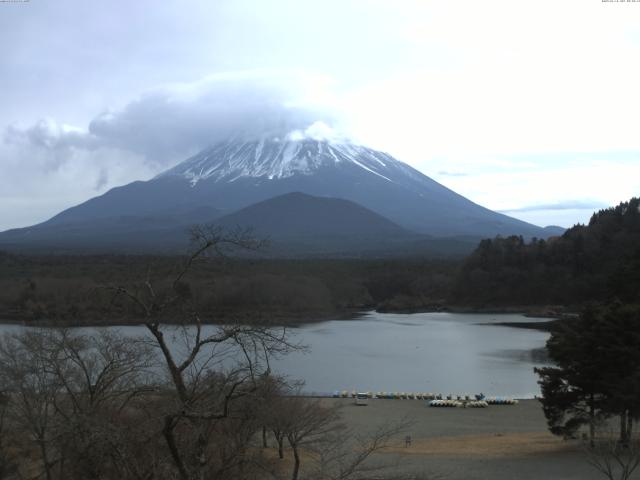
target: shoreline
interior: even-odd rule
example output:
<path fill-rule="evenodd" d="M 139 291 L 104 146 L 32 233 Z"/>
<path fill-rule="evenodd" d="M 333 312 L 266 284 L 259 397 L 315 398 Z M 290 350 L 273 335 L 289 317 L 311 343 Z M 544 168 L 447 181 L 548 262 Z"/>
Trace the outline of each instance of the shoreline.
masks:
<path fill-rule="evenodd" d="M 391 314 L 448 313 L 461 314 L 494 314 L 498 315 L 509 314 L 521 315 L 528 318 L 547 318 L 549 321 L 478 323 L 480 325 L 495 325 L 517 328 L 549 331 L 562 320 L 574 317 L 578 314 L 568 311 L 560 312 L 546 310 L 541 307 L 534 308 L 520 307 L 503 307 L 479 308 L 460 306 L 436 306 L 429 308 L 392 309 L 369 307 L 358 309 L 347 309 L 329 312 L 318 312 L 314 313 L 306 312 L 264 312 L 253 315 L 247 312 L 238 312 L 234 315 L 227 312 L 220 313 L 218 321 L 204 319 L 202 325 L 222 325 L 231 323 L 279 327 L 296 328 L 328 321 L 351 321 L 358 320 L 370 313 Z M 85 321 L 71 320 L 32 320 L 24 318 L 16 318 L 0 317 L 0 325 L 19 325 L 27 327 L 60 328 L 105 327 L 137 326 L 145 324 L 141 319 L 123 319 L 119 321 L 112 319 L 105 319 Z M 180 325 L 174 322 L 162 322 L 168 325 Z"/>
<path fill-rule="evenodd" d="M 419 394 L 412 392 L 403 392 L 405 397 L 398 396 L 391 398 L 390 396 L 382 397 L 376 396 L 378 392 L 358 392 L 361 393 L 371 393 L 374 395 L 367 400 L 373 402 L 381 401 L 412 402 L 417 403 L 424 402 L 428 403 L 433 400 L 442 399 L 446 399 L 446 395 L 438 393 L 437 395 L 443 398 L 432 397 L 426 398 L 418 398 L 414 396 Z M 347 396 L 336 396 L 335 393 L 327 392 L 308 392 L 306 395 L 303 390 L 299 396 L 304 398 L 331 399 L 338 401 L 351 401 L 355 403 L 355 397 L 352 396 L 353 392 L 349 391 Z M 519 402 L 538 401 L 540 394 L 531 394 L 531 396 L 523 396 L 519 394 L 515 395 L 487 395 L 483 400 L 492 400 L 496 399 L 513 400 Z M 476 401 L 476 399 L 471 397 L 467 400 L 463 400 L 464 395 L 452 395 L 452 401 L 459 397 L 457 401 Z M 386 392 L 389 394 L 400 394 L 400 392 Z M 411 395 L 415 397 L 407 398 L 406 395 Z M 503 406 L 497 404 L 493 405 L 489 406 Z"/>
<path fill-rule="evenodd" d="M 563 320 L 562 318 L 559 318 L 551 320 L 536 322 L 506 322 L 484 323 L 478 323 L 478 325 L 489 326 L 501 326 L 513 328 L 525 329 L 549 332 L 553 331 Z"/>

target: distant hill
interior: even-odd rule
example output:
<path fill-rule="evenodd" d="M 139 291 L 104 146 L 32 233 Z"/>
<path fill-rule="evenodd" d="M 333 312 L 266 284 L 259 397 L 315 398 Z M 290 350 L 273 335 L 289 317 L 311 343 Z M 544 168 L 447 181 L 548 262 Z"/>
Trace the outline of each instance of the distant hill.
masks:
<path fill-rule="evenodd" d="M 260 202 L 223 217 L 216 222 L 227 227 L 242 226 L 252 226 L 258 234 L 279 238 L 286 238 L 306 236 L 328 236 L 381 238 L 415 236 L 415 234 L 401 227 L 382 216 L 351 201 L 335 198 L 317 197 L 298 192 L 283 195 Z"/>
<path fill-rule="evenodd" d="M 640 302 L 640 199 L 634 198 L 617 206 L 594 213 L 588 225 L 576 225 L 557 238 L 527 242 L 520 237 L 497 238 L 483 241 L 466 261 L 457 280 L 453 297 L 461 303 L 481 305 L 580 304 L 591 301 L 601 301 L 617 299 L 627 302 Z"/>
<path fill-rule="evenodd" d="M 246 254 L 268 257 L 315 257 L 320 256 L 351 257 L 446 256 L 462 256 L 471 252 L 480 237 L 436 238 L 411 232 L 378 214 L 348 200 L 312 196 L 298 192 L 293 192 L 253 204 L 229 215 L 220 216 L 219 210 L 201 207 L 195 210 L 162 215 L 105 217 L 87 221 L 48 222 L 39 226 L 13 230 L 0 234 L 0 247 L 15 251 L 45 253 L 99 253 L 104 252 L 168 254 L 184 251 L 189 245 L 189 229 L 195 224 L 213 224 L 230 231 L 238 229 L 251 229 L 255 237 L 268 240 L 268 246 L 259 252 Z"/>
<path fill-rule="evenodd" d="M 543 228 L 544 231 L 546 235 L 542 238 L 546 238 L 555 236 L 559 236 L 563 235 L 566 231 L 567 229 L 559 226 L 551 225 Z"/>
<path fill-rule="evenodd" d="M 269 256 L 319 256 L 350 257 L 357 256 L 392 257 L 417 255 L 460 256 L 469 254 L 480 238 L 455 238 L 439 239 L 409 231 L 380 215 L 351 201 L 334 198 L 317 197 L 298 192 L 293 192 L 260 202 L 218 219 L 215 223 L 229 229 L 251 227 L 257 237 L 269 238 L 269 245 L 265 252 Z"/>

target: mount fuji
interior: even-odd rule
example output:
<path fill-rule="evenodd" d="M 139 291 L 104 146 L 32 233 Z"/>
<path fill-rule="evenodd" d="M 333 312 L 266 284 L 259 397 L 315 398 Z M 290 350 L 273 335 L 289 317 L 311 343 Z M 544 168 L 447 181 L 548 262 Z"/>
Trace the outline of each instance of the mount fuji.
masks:
<path fill-rule="evenodd" d="M 285 138 L 231 139 L 214 145 L 147 181 L 138 181 L 116 188 L 60 213 L 46 222 L 30 227 L 0 233 L 0 247 L 12 247 L 71 250 L 75 249 L 133 251 L 172 249 L 184 244 L 186 228 L 191 224 L 217 222 L 224 226 L 243 221 L 261 225 L 259 232 L 283 241 L 306 234 L 295 230 L 305 215 L 312 215 L 317 224 L 312 236 L 350 237 L 371 245 L 393 237 L 396 249 L 401 238 L 415 245 L 427 239 L 442 241 L 442 236 L 472 239 L 505 235 L 545 238 L 559 231 L 546 229 L 497 213 L 476 204 L 389 155 L 369 148 L 344 141 L 337 142 L 289 136 Z M 259 216 L 251 215 L 253 205 L 282 196 L 280 200 L 259 206 Z M 361 235 L 353 228 L 336 229 L 336 224 L 361 226 Z M 291 216 L 293 206 L 308 205 L 309 210 L 299 209 Z M 273 218 L 272 222 L 258 221 L 265 218 Z M 288 195 L 297 192 L 304 195 Z"/>

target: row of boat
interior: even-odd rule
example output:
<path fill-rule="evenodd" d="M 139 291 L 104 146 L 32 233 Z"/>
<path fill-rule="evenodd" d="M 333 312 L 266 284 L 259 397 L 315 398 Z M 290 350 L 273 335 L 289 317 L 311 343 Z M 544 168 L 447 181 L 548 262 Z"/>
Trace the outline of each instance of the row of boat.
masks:
<path fill-rule="evenodd" d="M 491 397 L 484 400 L 491 405 L 514 405 L 518 403 L 518 400 L 507 397 Z"/>
<path fill-rule="evenodd" d="M 375 392 L 368 391 L 366 392 L 360 392 L 365 394 L 367 398 L 388 399 L 406 399 L 427 400 L 436 399 L 438 395 L 430 393 L 400 392 L 383 392 L 385 391 Z M 344 391 L 335 391 L 333 395 L 334 398 L 356 398 L 359 392 L 343 390 Z"/>
<path fill-rule="evenodd" d="M 478 400 L 465 401 L 453 400 L 432 400 L 429 404 L 430 407 L 443 407 L 466 408 L 485 408 L 489 406 L 489 402 L 482 400 L 478 401 Z"/>
<path fill-rule="evenodd" d="M 513 405 L 518 403 L 517 400 L 507 397 L 490 397 L 486 398 L 482 395 L 447 395 L 419 392 L 373 392 L 369 391 L 365 392 L 360 392 L 343 390 L 333 392 L 333 398 L 355 398 L 359 396 L 371 399 L 399 399 L 422 400 L 429 400 L 441 402 L 457 402 L 467 404 L 468 407 L 471 402 L 479 403 L 484 402 L 488 405 Z M 438 404 L 432 406 L 451 406 Z"/>

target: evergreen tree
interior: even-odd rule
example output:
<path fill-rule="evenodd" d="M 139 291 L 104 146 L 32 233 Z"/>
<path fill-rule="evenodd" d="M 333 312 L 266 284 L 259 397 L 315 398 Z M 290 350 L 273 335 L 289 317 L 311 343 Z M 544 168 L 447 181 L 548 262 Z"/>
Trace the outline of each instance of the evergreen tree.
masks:
<path fill-rule="evenodd" d="M 620 416 L 620 440 L 625 445 L 629 443 L 632 433 L 633 421 L 640 416 L 640 309 L 636 306 L 629 306 L 616 304 L 599 312 L 595 321 L 603 326 L 600 335 L 600 342 L 605 346 L 603 367 L 606 368 L 603 383 L 606 399 L 605 408 L 610 414 Z"/>
<path fill-rule="evenodd" d="M 543 409 L 551 432 L 566 437 L 574 437 L 577 431 L 584 425 L 589 425 L 591 442 L 594 439 L 596 419 L 606 414 L 602 407 L 604 402 L 603 387 L 603 373 L 600 365 L 602 350 L 598 342 L 597 325 L 589 320 L 590 314 L 588 311 L 578 319 L 566 321 L 552 334 L 546 345 L 551 358 L 558 367 L 547 367 L 535 369 L 540 377 L 539 383 L 541 387 Z"/>
<path fill-rule="evenodd" d="M 630 440 L 633 421 L 640 415 L 640 307 L 613 304 L 607 307 L 589 308 L 577 319 L 564 322 L 562 326 L 553 332 L 547 344 L 549 356 L 558 366 L 535 369 L 540 377 L 543 409 L 552 433 L 572 438 L 581 426 L 589 425 L 592 442 L 595 432 L 595 425 L 599 419 L 616 415 L 620 417 L 620 441 L 624 444 Z"/>
<path fill-rule="evenodd" d="M 617 206 L 594 213 L 588 225 L 577 225 L 565 232 L 562 236 L 544 241 L 533 239 L 528 243 L 516 236 L 483 240 L 464 263 L 454 283 L 453 298 L 458 302 L 464 302 L 480 305 L 584 305 L 591 301 L 610 302 L 619 299 L 628 303 L 640 302 L 640 198 L 634 198 Z"/>

